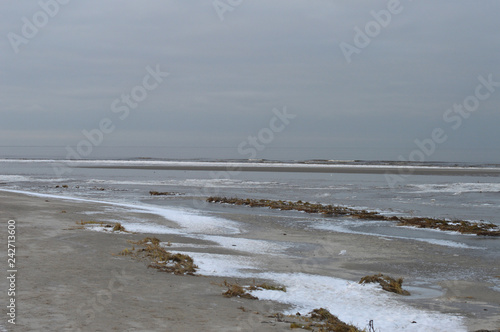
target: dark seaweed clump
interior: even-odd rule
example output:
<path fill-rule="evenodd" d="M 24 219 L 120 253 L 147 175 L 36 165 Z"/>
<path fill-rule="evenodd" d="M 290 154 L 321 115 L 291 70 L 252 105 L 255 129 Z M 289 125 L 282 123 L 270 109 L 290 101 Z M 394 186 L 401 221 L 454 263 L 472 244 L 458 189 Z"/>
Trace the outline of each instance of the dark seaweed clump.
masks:
<path fill-rule="evenodd" d="M 358 209 L 335 205 L 328 205 L 298 201 L 269 200 L 265 199 L 248 199 L 217 197 L 209 197 L 206 202 L 217 203 L 223 203 L 237 205 L 243 205 L 253 207 L 264 207 L 286 211 L 291 210 L 301 211 L 307 213 L 313 213 L 322 214 L 326 216 L 345 216 L 365 220 L 385 220 L 398 222 L 397 226 L 408 226 L 420 228 L 427 228 L 438 229 L 444 231 L 456 231 L 465 234 L 473 234 L 485 236 L 500 236 L 500 228 L 496 225 L 492 223 L 480 222 L 474 222 L 462 220 L 450 220 L 422 217 L 413 217 L 385 216 L 377 212 Z"/>
<path fill-rule="evenodd" d="M 163 192 L 153 191 L 149 191 L 149 194 L 152 196 L 175 196 L 182 195 L 181 193 L 171 192 Z"/>

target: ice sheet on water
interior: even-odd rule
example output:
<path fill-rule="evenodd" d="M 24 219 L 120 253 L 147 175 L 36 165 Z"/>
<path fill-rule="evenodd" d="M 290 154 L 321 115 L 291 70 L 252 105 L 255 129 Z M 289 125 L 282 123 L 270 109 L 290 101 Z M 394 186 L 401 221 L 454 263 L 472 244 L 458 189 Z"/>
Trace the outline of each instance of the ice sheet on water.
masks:
<path fill-rule="evenodd" d="M 113 180 L 91 179 L 86 182 L 90 184 L 125 185 L 148 186 L 169 186 L 194 187 L 198 188 L 201 187 L 224 188 L 265 188 L 279 186 L 284 184 L 272 181 L 255 181 L 235 179 L 216 179 L 212 178 L 200 179 L 189 178 L 187 179 L 172 179 L 157 181 L 159 180 Z"/>
<path fill-rule="evenodd" d="M 0 175 L 0 182 L 6 183 L 19 182 L 24 182 L 31 181 L 31 178 L 26 176 L 14 175 Z"/>
<path fill-rule="evenodd" d="M 386 239 L 397 239 L 417 241 L 443 246 L 455 248 L 474 249 L 481 250 L 488 249 L 483 247 L 471 246 L 464 243 L 450 240 L 415 237 L 411 237 L 372 233 L 360 231 L 354 229 L 349 227 L 350 225 L 345 223 L 343 224 L 337 224 L 317 223 L 310 226 L 310 227 L 321 230 L 325 230 L 334 232 L 355 234 L 371 236 L 382 237 Z M 431 229 L 418 229 L 419 231 L 438 232 L 443 232 Z M 409 227 L 405 227 L 410 230 L 415 228 Z M 356 221 L 357 225 L 356 226 L 360 224 Z M 396 226 L 399 227 L 403 227 L 405 226 Z M 461 235 L 464 236 L 469 236 L 467 235 Z"/>
<path fill-rule="evenodd" d="M 482 183 L 463 183 L 459 182 L 459 183 L 432 184 L 412 184 L 407 186 L 411 189 L 415 189 L 414 193 L 450 193 L 457 194 L 473 192 L 500 192 L 500 183 L 492 183 L 488 182 Z"/>

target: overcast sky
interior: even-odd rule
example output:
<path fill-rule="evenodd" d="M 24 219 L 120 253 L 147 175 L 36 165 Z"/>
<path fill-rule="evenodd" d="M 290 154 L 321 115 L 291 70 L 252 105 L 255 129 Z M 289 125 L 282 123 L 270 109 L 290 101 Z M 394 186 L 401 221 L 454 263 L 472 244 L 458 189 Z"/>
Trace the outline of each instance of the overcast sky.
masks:
<path fill-rule="evenodd" d="M 484 84 L 478 78 L 500 82 L 500 1 L 433 0 L 367 1 L 301 0 L 182 0 L 170 1 L 84 0 L 42 0 L 38 1 L 2 1 L 0 5 L 0 145 L 75 145 L 85 137 L 81 131 L 97 129 L 104 118 L 113 130 L 103 135 L 103 146 L 237 146 L 243 141 L 269 127 L 276 109 L 296 115 L 268 144 L 273 147 L 378 148 L 397 148 L 408 156 L 412 149 L 419 149 L 414 140 L 432 139 L 432 131 L 442 129 L 438 150 L 464 147 L 499 152 L 500 134 L 500 83 Z M 475 110 L 453 111 L 453 104 L 462 105 L 467 98 Z M 129 107 L 121 98 L 132 93 L 137 97 L 135 108 Z M 162 71 L 157 81 L 149 72 Z"/>

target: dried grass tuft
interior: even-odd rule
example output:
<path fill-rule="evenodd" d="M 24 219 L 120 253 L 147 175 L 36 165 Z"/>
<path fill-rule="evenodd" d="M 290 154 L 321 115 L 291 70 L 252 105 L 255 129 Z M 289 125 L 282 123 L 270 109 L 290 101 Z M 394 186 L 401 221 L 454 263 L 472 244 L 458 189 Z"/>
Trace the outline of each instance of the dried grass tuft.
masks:
<path fill-rule="evenodd" d="M 226 281 L 224 281 L 224 286 L 227 287 L 227 291 L 223 293 L 223 296 L 230 298 L 231 297 L 237 297 L 249 299 L 256 299 L 258 298 L 254 296 L 250 294 L 249 294 L 245 288 L 235 283 L 233 284 L 229 283 Z"/>
<path fill-rule="evenodd" d="M 122 223 L 115 223 L 112 230 L 114 232 L 120 231 L 124 232 L 126 231 L 124 227 L 120 224 Z"/>
<path fill-rule="evenodd" d="M 296 319 L 297 321 L 291 323 L 289 328 L 294 329 L 298 328 L 306 330 L 312 330 L 320 332 L 362 332 L 365 330 L 359 330 L 356 326 L 346 323 L 342 321 L 336 316 L 330 313 L 327 309 L 321 308 L 315 309 L 309 313 L 309 317 L 305 316 L 301 316 L 298 312 L 296 316 L 287 316 L 290 318 Z"/>
<path fill-rule="evenodd" d="M 187 255 L 179 253 L 174 254 L 165 250 L 165 248 L 161 247 L 159 239 L 147 237 L 142 240 L 132 243 L 145 246 L 145 247 L 137 251 L 138 254 L 141 254 L 145 257 L 149 258 L 152 262 L 147 267 L 158 269 L 159 271 L 171 273 L 178 275 L 193 275 L 198 267 L 194 263 L 193 259 Z"/>
<path fill-rule="evenodd" d="M 360 280 L 359 284 L 370 283 L 379 283 L 382 287 L 383 290 L 406 296 L 410 295 L 410 292 L 406 291 L 407 290 L 402 289 L 403 278 L 398 278 L 397 280 L 391 277 L 380 274 L 369 276 L 364 277 Z"/>

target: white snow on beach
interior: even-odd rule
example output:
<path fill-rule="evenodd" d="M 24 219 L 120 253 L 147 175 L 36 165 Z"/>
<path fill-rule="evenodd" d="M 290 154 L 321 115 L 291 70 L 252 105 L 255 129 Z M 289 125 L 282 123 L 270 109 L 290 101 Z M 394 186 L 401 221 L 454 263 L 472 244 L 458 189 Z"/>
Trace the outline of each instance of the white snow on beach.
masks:
<path fill-rule="evenodd" d="M 291 309 L 283 313 L 293 315 L 299 312 L 304 315 L 317 308 L 325 308 L 345 322 L 353 324 L 362 329 L 368 326 L 369 321 L 374 320 L 375 328 L 381 331 L 410 331 L 414 332 L 427 331 L 466 331 L 462 317 L 417 309 L 398 301 L 399 295 L 384 292 L 378 284 L 361 284 L 343 279 L 326 276 L 296 273 L 252 272 L 256 269 L 262 268 L 254 259 L 244 256 L 220 255 L 192 252 L 181 252 L 191 256 L 199 267 L 198 274 L 205 275 L 239 278 L 250 278 L 271 280 L 278 285 L 286 287 L 286 292 L 271 290 L 261 290 L 251 291 L 251 294 L 262 300 L 269 300 L 291 305 Z"/>
<path fill-rule="evenodd" d="M 163 207 L 148 205 L 130 205 L 133 212 L 152 213 L 163 217 L 168 220 L 178 224 L 181 229 L 190 234 L 210 234 L 214 235 L 229 234 L 237 234 L 241 233 L 241 225 L 237 222 L 213 216 L 203 215 L 197 212 L 184 209 L 165 208 Z"/>

